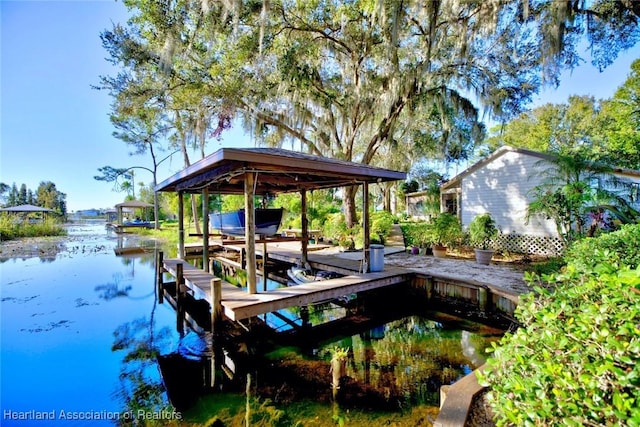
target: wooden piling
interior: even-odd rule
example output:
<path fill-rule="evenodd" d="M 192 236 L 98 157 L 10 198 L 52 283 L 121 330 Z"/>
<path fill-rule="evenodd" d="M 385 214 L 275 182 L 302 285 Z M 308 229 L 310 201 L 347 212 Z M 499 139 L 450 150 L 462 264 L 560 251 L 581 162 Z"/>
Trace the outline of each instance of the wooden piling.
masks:
<path fill-rule="evenodd" d="M 183 292 L 184 277 L 183 270 L 183 266 L 180 262 L 176 266 L 176 310 L 177 314 L 176 325 L 177 330 L 182 336 L 184 332 L 185 311 L 183 297 L 184 297 Z"/>
<path fill-rule="evenodd" d="M 211 307 L 211 331 L 214 336 L 218 333 L 221 324 L 222 318 L 222 307 L 221 303 L 222 299 L 222 282 L 220 278 L 215 278 L 210 281 L 211 289 L 211 299 L 210 303 Z"/>
<path fill-rule="evenodd" d="M 487 288 L 483 287 L 478 287 L 478 301 L 480 310 L 487 315 L 491 310 L 491 303 L 490 292 Z"/>
<path fill-rule="evenodd" d="M 163 278 L 164 269 L 163 265 L 164 259 L 164 255 L 163 251 L 158 251 L 156 259 L 156 269 L 157 291 L 157 295 L 158 301 L 161 305 L 164 299 Z"/>

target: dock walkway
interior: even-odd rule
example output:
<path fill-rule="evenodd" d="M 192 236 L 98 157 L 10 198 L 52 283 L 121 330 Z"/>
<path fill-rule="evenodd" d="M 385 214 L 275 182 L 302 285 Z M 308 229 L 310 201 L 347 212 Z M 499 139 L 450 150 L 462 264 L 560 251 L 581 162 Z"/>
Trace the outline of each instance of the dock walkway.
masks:
<path fill-rule="evenodd" d="M 331 300 L 342 296 L 401 283 L 407 280 L 407 271 L 399 268 L 390 268 L 383 272 L 360 274 L 352 274 L 344 277 L 308 283 L 254 294 L 250 294 L 243 290 L 226 282 L 222 281 L 222 299 L 221 303 L 225 316 L 234 321 L 242 320 L 262 314 L 268 313 L 294 306 L 303 306 Z M 184 281 L 186 286 L 203 299 L 212 300 L 211 280 L 216 278 L 213 274 L 207 273 L 180 259 L 165 259 L 162 267 L 168 272 L 177 277 L 177 264 L 182 264 Z"/>

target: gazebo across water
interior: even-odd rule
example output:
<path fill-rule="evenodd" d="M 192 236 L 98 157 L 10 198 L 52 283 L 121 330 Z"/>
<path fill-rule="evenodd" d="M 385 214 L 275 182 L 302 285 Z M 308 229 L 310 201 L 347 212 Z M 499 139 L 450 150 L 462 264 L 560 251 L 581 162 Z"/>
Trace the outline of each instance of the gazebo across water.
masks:
<path fill-rule="evenodd" d="M 116 222 L 108 223 L 107 226 L 112 228 L 117 232 L 124 232 L 128 228 L 152 228 L 152 223 L 146 219 L 138 218 L 126 221 L 124 219 L 124 213 L 125 209 L 129 209 L 133 210 L 138 209 L 146 209 L 153 208 L 154 205 L 138 200 L 130 200 L 116 205 Z M 157 220 L 155 217 L 153 221 Z"/>
<path fill-rule="evenodd" d="M 130 200 L 118 204 L 114 207 L 116 207 L 117 216 L 117 220 L 119 224 L 123 224 L 123 213 L 125 209 L 142 209 L 153 208 L 155 205 L 138 200 Z"/>
<path fill-rule="evenodd" d="M 33 205 L 29 204 L 24 204 L 22 205 L 14 206 L 0 209 L 0 212 L 7 212 L 17 214 L 15 215 L 22 214 L 25 216 L 29 214 L 33 214 L 38 213 L 42 215 L 42 220 L 46 219 L 47 214 L 55 212 L 55 211 L 51 209 Z"/>
<path fill-rule="evenodd" d="M 366 264 L 370 265 L 369 241 L 368 188 L 369 184 L 406 179 L 406 173 L 362 164 L 317 156 L 287 150 L 270 148 L 222 148 L 167 179 L 156 186 L 154 191 L 198 194 L 202 194 L 204 227 L 203 244 L 203 256 L 205 268 L 208 264 L 209 233 L 208 228 L 208 204 L 209 194 L 245 194 L 245 221 L 247 225 L 245 234 L 248 293 L 256 293 L 256 268 L 254 195 L 275 195 L 280 193 L 297 192 L 301 193 L 302 213 L 302 260 L 306 263 L 307 253 L 308 225 L 306 214 L 306 196 L 308 191 L 358 185 L 363 186 L 363 224 L 365 240 L 364 244 Z M 178 196 L 179 206 L 179 257 L 184 258 L 184 213 L 183 198 Z"/>

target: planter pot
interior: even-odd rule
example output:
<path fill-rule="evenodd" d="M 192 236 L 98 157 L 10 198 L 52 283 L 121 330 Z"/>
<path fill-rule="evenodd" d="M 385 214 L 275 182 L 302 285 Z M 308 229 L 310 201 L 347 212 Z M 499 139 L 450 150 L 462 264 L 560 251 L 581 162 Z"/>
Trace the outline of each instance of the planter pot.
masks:
<path fill-rule="evenodd" d="M 443 246 L 435 245 L 432 247 L 433 255 L 437 258 L 445 258 L 446 256 L 447 249 L 446 246 Z"/>
<path fill-rule="evenodd" d="M 414 255 L 418 255 L 420 250 L 419 247 L 415 247 L 415 246 L 411 248 L 411 253 Z"/>
<path fill-rule="evenodd" d="M 489 265 L 491 261 L 494 252 L 493 250 L 489 250 L 477 249 L 477 248 L 473 251 L 475 251 L 476 262 L 479 264 L 485 265 Z"/>

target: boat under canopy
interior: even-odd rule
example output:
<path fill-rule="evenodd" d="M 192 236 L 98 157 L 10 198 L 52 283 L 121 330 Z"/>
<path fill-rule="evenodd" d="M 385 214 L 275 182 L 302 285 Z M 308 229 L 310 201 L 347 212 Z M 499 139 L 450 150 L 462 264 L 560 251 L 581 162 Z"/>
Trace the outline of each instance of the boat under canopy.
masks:
<path fill-rule="evenodd" d="M 237 236 L 245 236 L 245 210 L 241 209 L 233 212 L 221 213 L 220 212 L 209 214 L 210 229 L 219 231 L 223 234 Z M 261 235 L 272 236 L 276 234 L 280 225 L 283 213 L 283 208 L 275 208 L 273 209 L 255 209 L 255 233 Z"/>

